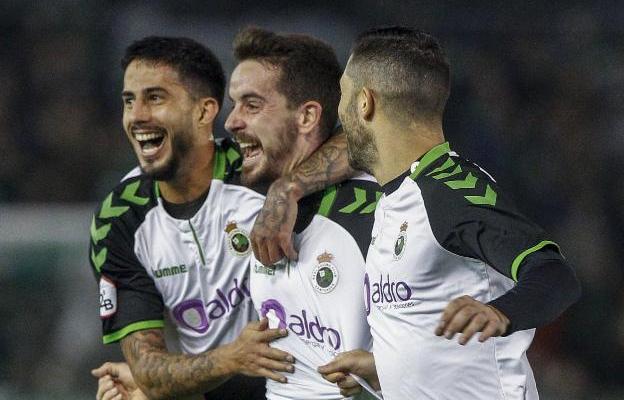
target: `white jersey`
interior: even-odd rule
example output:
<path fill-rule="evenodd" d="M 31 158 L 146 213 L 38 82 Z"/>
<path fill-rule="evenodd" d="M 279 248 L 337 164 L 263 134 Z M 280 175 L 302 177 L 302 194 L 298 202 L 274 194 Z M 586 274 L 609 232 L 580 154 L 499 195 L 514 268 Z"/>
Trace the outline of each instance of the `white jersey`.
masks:
<path fill-rule="evenodd" d="M 272 400 L 299 399 L 342 399 L 337 386 L 326 381 L 316 370 L 319 366 L 328 363 L 340 352 L 359 348 L 370 349 L 371 337 L 366 317 L 362 285 L 364 278 L 365 252 L 369 245 L 375 204 L 381 193 L 377 184 L 366 180 L 350 180 L 326 191 L 324 195 L 311 196 L 301 201 L 295 237 L 295 246 L 299 252 L 298 262 L 265 267 L 258 262 L 252 265 L 251 278 L 251 292 L 255 307 L 260 315 L 269 318 L 271 327 L 288 328 L 288 337 L 270 343 L 275 347 L 291 353 L 296 359 L 294 374 L 286 374 L 289 383 L 283 384 L 267 380 L 267 399 Z"/>
<path fill-rule="evenodd" d="M 214 178 L 206 199 L 194 216 L 188 219 L 174 219 L 164 208 L 155 183 L 151 178 L 129 174 L 110 194 L 96 211 L 91 228 L 90 260 L 100 282 L 100 316 L 103 322 L 104 343 L 114 342 L 137 330 L 163 327 L 165 311 L 175 326 L 181 350 L 186 353 L 197 354 L 234 340 L 249 321 L 258 319 L 250 299 L 248 267 L 252 256 L 248 233 L 264 201 L 264 197 L 245 187 L 228 183 L 234 175 L 234 162 L 240 158 L 234 149 L 225 147 L 221 142 L 216 149 Z"/>
<path fill-rule="evenodd" d="M 497 298 L 513 287 L 518 267 L 529 252 L 537 249 L 544 239 L 542 230 L 519 214 L 499 190 L 492 178 L 477 166 L 457 156 L 446 143 L 432 149 L 407 172 L 384 187 L 385 194 L 380 200 L 376 211 L 371 245 L 367 254 L 365 288 L 369 321 L 374 341 L 373 351 L 383 394 L 386 400 L 407 399 L 484 399 L 537 399 L 538 395 L 532 371 L 526 357 L 526 352 L 533 338 L 534 330 L 518 331 L 506 337 L 492 338 L 481 344 L 474 338 L 464 346 L 457 344 L 457 337 L 450 341 L 434 334 L 443 311 L 450 301 L 465 294 L 485 303 Z"/>

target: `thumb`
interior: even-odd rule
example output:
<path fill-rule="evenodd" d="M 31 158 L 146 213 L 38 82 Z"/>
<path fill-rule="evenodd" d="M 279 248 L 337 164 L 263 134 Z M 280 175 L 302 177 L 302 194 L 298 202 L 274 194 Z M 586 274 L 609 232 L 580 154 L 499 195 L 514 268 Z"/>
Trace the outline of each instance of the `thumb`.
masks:
<path fill-rule="evenodd" d="M 298 257 L 298 254 L 294 247 L 293 241 L 291 240 L 287 240 L 283 242 L 282 242 L 280 246 L 283 252 L 289 260 L 293 261 L 297 261 Z"/>
<path fill-rule="evenodd" d="M 327 364 L 321 366 L 317 368 L 318 372 L 325 375 L 330 374 L 337 372 L 349 372 L 344 370 L 346 366 L 343 360 L 344 359 L 337 358 Z"/>
<path fill-rule="evenodd" d="M 114 364 L 110 362 L 106 362 L 97 368 L 92 370 L 91 369 L 91 373 L 95 378 L 100 378 L 106 375 L 110 375 L 114 377 L 117 377 L 118 373 L 117 369 Z"/>

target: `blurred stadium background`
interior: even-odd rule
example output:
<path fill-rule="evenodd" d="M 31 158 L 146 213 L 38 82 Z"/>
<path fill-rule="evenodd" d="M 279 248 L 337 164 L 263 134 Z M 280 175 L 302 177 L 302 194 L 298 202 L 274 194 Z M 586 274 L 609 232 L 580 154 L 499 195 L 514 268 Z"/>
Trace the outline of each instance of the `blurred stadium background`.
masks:
<path fill-rule="evenodd" d="M 515 198 L 523 211 L 549 229 L 575 267 L 584 289 L 583 299 L 554 324 L 540 331 L 529 353 L 543 399 L 624 399 L 624 301 L 622 260 L 624 256 L 624 188 L 620 174 L 624 167 L 624 7 L 617 1 L 492 2 L 357 0 L 304 2 L 210 0 L 153 1 L 149 2 L 78 0 L 20 1 L 2 0 L 0 4 L 0 317 L 0 399 L 93 399 L 96 383 L 88 371 L 105 359 L 120 358 L 117 347 L 101 345 L 95 284 L 86 258 L 90 212 L 135 161 L 122 131 L 119 58 L 130 41 L 151 34 L 190 36 L 213 48 L 229 72 L 233 66 L 230 42 L 238 29 L 250 23 L 275 30 L 313 34 L 333 44 L 343 64 L 357 32 L 377 24 L 410 24 L 430 31 L 443 41 L 452 62 L 453 86 L 444 129 L 456 150 L 487 168 Z M 217 134 L 223 134 L 223 111 Z"/>

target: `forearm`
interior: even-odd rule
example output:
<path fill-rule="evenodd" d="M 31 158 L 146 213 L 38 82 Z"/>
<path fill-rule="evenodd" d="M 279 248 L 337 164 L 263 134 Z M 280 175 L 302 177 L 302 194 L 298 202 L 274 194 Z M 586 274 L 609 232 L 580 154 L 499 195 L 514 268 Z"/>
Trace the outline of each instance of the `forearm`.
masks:
<path fill-rule="evenodd" d="M 230 377 L 233 373 L 232 369 L 227 360 L 225 347 L 219 348 L 196 355 L 172 354 L 167 352 L 162 332 L 158 330 L 144 330 L 132 334 L 123 339 L 121 343 L 122 350 L 138 386 L 151 399 L 160 399 L 206 392 L 214 388 Z"/>
<path fill-rule="evenodd" d="M 295 196 L 296 200 L 326 188 L 331 185 L 342 181 L 353 176 L 355 172 L 349 165 L 348 160 L 347 143 L 345 133 L 340 133 L 331 137 L 308 158 L 290 173 L 282 178 L 284 187 Z"/>
<path fill-rule="evenodd" d="M 572 269 L 564 261 L 552 260 L 547 262 L 524 266 L 520 271 L 518 283 L 515 287 L 500 297 L 488 303 L 502 312 L 511 321 L 505 335 L 508 335 L 516 331 L 540 327 L 554 320 L 570 306 L 579 299 L 581 291 L 579 283 Z"/>

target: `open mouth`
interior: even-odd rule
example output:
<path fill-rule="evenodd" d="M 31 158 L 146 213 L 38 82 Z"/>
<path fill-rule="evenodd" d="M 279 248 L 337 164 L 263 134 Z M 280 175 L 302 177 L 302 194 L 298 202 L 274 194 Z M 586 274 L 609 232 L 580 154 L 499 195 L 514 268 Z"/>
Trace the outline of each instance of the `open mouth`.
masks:
<path fill-rule="evenodd" d="M 245 139 L 240 139 L 236 141 L 238 141 L 243 157 L 243 164 L 248 164 L 256 162 L 262 154 L 263 150 L 262 145 L 258 142 L 253 140 Z"/>
<path fill-rule="evenodd" d="M 161 131 L 152 132 L 133 132 L 135 140 L 138 142 L 143 156 L 150 157 L 156 155 L 163 146 L 164 142 L 165 133 Z"/>

